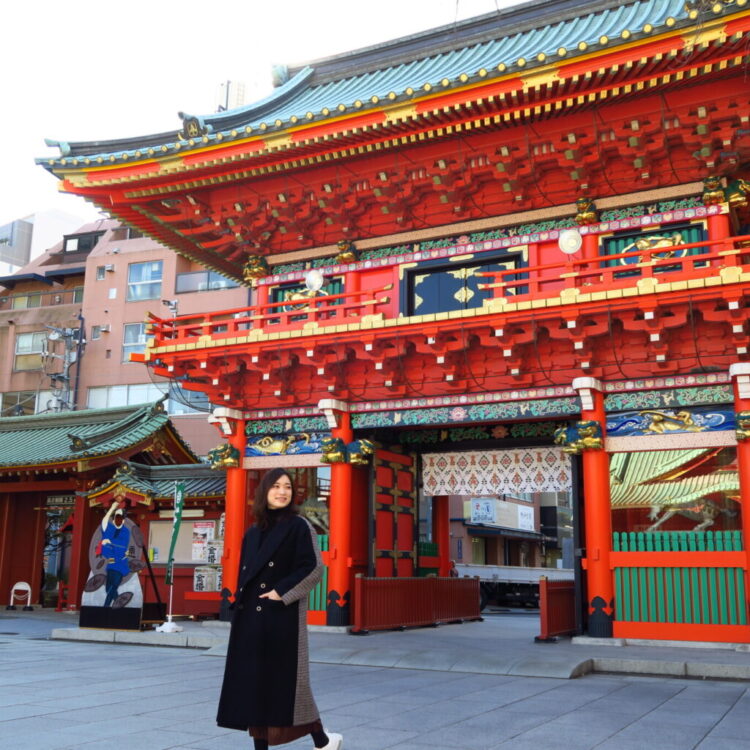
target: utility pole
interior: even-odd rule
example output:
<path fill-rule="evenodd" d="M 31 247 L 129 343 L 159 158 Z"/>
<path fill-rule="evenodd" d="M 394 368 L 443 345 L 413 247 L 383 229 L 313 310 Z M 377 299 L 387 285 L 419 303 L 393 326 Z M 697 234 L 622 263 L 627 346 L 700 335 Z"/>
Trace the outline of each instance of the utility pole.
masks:
<path fill-rule="evenodd" d="M 43 354 L 45 365 L 52 359 L 62 360 L 62 371 L 53 373 L 46 372 L 50 377 L 55 404 L 50 410 L 58 412 L 76 409 L 77 387 L 73 390 L 71 380 L 71 367 L 78 362 L 82 356 L 84 343 L 83 338 L 83 321 L 81 317 L 81 325 L 78 329 L 47 326 L 49 332 L 44 343 Z M 50 342 L 58 342 L 62 342 L 63 346 L 62 355 L 50 350 Z"/>

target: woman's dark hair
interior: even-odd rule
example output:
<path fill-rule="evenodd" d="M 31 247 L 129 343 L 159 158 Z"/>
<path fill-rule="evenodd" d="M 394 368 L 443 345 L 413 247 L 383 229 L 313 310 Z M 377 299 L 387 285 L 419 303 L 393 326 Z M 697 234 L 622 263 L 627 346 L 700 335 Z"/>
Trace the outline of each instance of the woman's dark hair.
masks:
<path fill-rule="evenodd" d="M 284 510 L 284 515 L 296 515 L 300 512 L 296 500 L 296 494 L 294 484 L 292 480 L 291 474 L 287 469 L 280 467 L 276 467 L 266 472 L 256 490 L 253 506 L 253 513 L 256 525 L 262 528 L 268 527 L 268 509 L 267 502 L 268 494 L 272 486 L 277 482 L 280 477 L 284 476 L 288 477 L 292 486 L 292 498 L 290 503 Z"/>

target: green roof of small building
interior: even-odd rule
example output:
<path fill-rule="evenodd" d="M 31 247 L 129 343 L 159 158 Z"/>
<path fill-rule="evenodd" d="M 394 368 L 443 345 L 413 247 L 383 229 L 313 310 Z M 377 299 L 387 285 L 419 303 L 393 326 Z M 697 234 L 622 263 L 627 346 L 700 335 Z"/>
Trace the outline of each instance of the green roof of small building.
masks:
<path fill-rule="evenodd" d="M 201 463 L 163 466 L 165 465 L 152 466 L 124 460 L 111 479 L 86 493 L 89 496 L 98 495 L 118 485 L 156 500 L 173 498 L 176 482 L 185 484 L 185 498 L 191 498 L 224 496 L 226 487 L 225 471 L 211 469 L 209 464 Z"/>
<path fill-rule="evenodd" d="M 147 440 L 169 425 L 187 455 L 198 461 L 197 457 L 170 424 L 169 418 L 164 409 L 162 401 L 130 406 L 26 416 L 0 418 L 0 468 L 64 464 L 87 459 L 121 453 Z"/>

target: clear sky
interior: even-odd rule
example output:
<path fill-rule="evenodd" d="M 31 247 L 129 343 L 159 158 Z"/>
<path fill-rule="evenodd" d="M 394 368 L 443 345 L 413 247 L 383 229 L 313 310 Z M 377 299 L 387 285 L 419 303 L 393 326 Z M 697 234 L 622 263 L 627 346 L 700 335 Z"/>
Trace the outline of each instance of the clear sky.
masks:
<path fill-rule="evenodd" d="M 37 210 L 55 209 L 91 220 L 99 213 L 82 199 L 57 193 L 58 180 L 34 163 L 34 158 L 59 153 L 44 146 L 45 137 L 66 141 L 106 140 L 180 129 L 179 111 L 205 115 L 216 110 L 218 87 L 222 81 L 235 80 L 250 84 L 253 100 L 271 91 L 270 70 L 274 63 L 293 64 L 343 52 L 517 4 L 519 0 L 213 0 L 129 0 L 56 0 L 9 0 L 0 10 L 3 38 L 0 47 L 0 165 L 4 173 L 0 193 L 0 226 Z"/>

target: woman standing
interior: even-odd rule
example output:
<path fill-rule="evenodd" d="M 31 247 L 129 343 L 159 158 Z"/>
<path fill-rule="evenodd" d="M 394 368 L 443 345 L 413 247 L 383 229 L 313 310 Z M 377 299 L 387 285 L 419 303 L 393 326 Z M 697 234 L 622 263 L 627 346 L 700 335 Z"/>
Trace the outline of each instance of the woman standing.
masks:
<path fill-rule="evenodd" d="M 322 577 L 323 566 L 315 534 L 309 522 L 299 515 L 291 479 L 286 469 L 276 468 L 267 472 L 257 490 L 253 507 L 255 522 L 246 533 L 243 542 L 235 603 L 217 720 L 219 726 L 248 731 L 253 738 L 255 750 L 266 750 L 269 746 L 290 742 L 310 733 L 316 749 L 341 750 L 344 741 L 340 734 L 325 734 L 310 687 L 306 612 L 307 595 Z"/>

